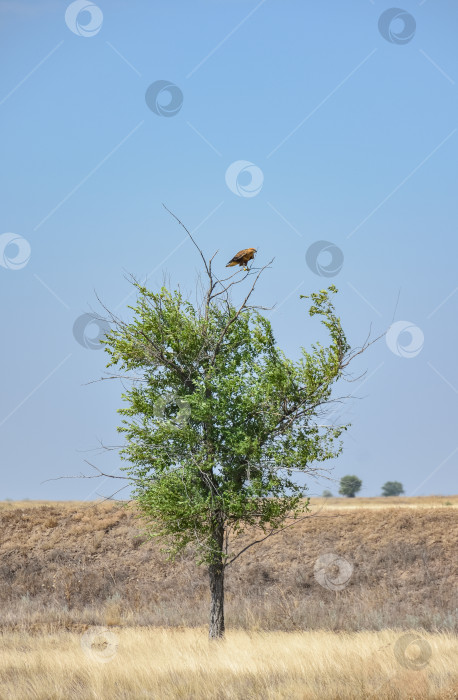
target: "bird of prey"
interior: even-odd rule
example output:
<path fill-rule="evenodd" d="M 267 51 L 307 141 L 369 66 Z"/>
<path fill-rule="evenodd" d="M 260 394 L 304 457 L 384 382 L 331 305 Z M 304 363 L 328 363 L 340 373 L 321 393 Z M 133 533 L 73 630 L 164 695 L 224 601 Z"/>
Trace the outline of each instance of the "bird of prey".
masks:
<path fill-rule="evenodd" d="M 238 265 L 242 267 L 243 265 L 244 270 L 248 270 L 246 266 L 249 260 L 254 259 L 255 254 L 257 250 L 253 248 L 248 248 L 240 251 L 230 260 L 226 267 L 230 267 Z"/>

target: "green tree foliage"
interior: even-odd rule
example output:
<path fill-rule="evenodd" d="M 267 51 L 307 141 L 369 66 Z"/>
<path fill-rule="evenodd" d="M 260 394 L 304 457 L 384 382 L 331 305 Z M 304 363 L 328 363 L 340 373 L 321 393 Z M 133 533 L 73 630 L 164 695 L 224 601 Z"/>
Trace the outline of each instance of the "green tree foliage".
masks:
<path fill-rule="evenodd" d="M 325 489 L 322 494 L 322 497 L 327 498 L 333 497 L 333 495 L 331 491 L 327 489 Z"/>
<path fill-rule="evenodd" d="M 359 492 L 362 486 L 362 482 L 357 476 L 353 475 L 347 475 L 341 478 L 340 483 L 339 494 L 349 497 L 355 497 L 356 493 Z"/>
<path fill-rule="evenodd" d="M 390 496 L 398 496 L 404 493 L 403 484 L 397 481 L 388 481 L 383 485 L 382 490 L 382 495 L 387 497 Z"/>
<path fill-rule="evenodd" d="M 309 315 L 320 320 L 330 335 L 329 345 L 313 344 L 310 350 L 302 349 L 298 360 L 290 360 L 277 346 L 269 320 L 248 303 L 262 271 L 238 271 L 221 281 L 214 273 L 198 246 L 208 283 L 199 303 L 193 304 L 178 290 L 152 291 L 135 281 L 137 298 L 130 323 L 111 316 L 113 328 L 104 342 L 109 362 L 134 382 L 123 393 L 122 424 L 119 429 L 126 439 L 120 455 L 128 463 L 123 467 L 134 487 L 133 498 L 147 522 L 147 529 L 152 537 L 161 537 L 170 558 L 192 543 L 198 563 L 208 567 L 211 597 L 210 638 L 224 635 L 224 571 L 247 547 L 237 551 L 237 537 L 248 527 L 256 525 L 268 536 L 291 524 L 308 508 L 307 487 L 297 483 L 297 475 L 317 475 L 320 464 L 335 458 L 341 451 L 340 435 L 348 426 L 323 426 L 321 418 L 332 401 L 331 392 L 350 361 L 361 349 L 352 353 L 330 298 L 338 291 L 333 286 L 307 297 L 310 301 Z M 248 285 L 238 306 L 230 299 L 236 285 Z"/>

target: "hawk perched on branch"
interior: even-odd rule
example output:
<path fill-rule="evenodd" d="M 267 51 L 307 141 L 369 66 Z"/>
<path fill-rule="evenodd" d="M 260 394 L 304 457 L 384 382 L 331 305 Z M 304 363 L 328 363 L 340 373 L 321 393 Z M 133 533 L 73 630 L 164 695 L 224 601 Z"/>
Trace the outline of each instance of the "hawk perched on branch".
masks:
<path fill-rule="evenodd" d="M 247 269 L 246 264 L 247 266 L 248 261 L 254 259 L 255 254 L 257 250 L 253 248 L 248 248 L 240 251 L 230 260 L 226 267 L 231 267 L 236 265 L 243 266 L 245 271 Z"/>

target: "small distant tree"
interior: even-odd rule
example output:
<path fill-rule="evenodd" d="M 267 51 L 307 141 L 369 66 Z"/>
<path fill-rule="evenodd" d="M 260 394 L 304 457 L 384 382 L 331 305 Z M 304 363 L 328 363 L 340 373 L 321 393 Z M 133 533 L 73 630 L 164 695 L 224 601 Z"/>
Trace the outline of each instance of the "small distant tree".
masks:
<path fill-rule="evenodd" d="M 323 492 L 322 497 L 327 498 L 333 497 L 333 495 L 331 491 L 326 489 Z"/>
<path fill-rule="evenodd" d="M 359 492 L 362 486 L 362 482 L 357 476 L 353 475 L 347 475 L 341 478 L 340 483 L 339 493 L 347 497 L 355 497 L 356 493 Z"/>
<path fill-rule="evenodd" d="M 161 537 L 171 559 L 191 543 L 195 548 L 197 563 L 207 566 L 210 586 L 210 639 L 224 636 L 224 577 L 226 568 L 251 546 L 293 524 L 299 513 L 308 511 L 307 487 L 296 482 L 294 474 L 319 475 L 318 463 L 337 457 L 342 448 L 339 436 L 348 426 L 323 425 L 322 415 L 335 400 L 331 395 L 335 383 L 343 376 L 350 361 L 368 347 L 368 342 L 352 352 L 331 301 L 335 286 L 310 295 L 309 316 L 317 316 L 330 334 L 329 345 L 314 344 L 309 352 L 302 348 L 298 361 L 289 360 L 277 346 L 269 320 L 249 301 L 260 275 L 267 265 L 256 273 L 241 270 L 223 279 L 213 272 L 212 259 L 207 260 L 184 225 L 177 218 L 200 253 L 207 282 L 198 303 L 193 304 L 177 290 L 152 291 L 134 281 L 138 295 L 130 324 L 110 314 L 112 329 L 103 342 L 112 364 L 134 384 L 123 393 L 122 426 L 118 429 L 127 439 L 120 456 L 127 461 L 127 477 L 134 487 L 133 496 L 152 537 Z M 266 534 L 237 551 L 235 536 L 256 525 Z M 235 284 L 243 284 L 251 274 L 254 278 L 237 306 L 229 296 Z"/>
<path fill-rule="evenodd" d="M 386 497 L 393 496 L 398 496 L 404 493 L 404 491 L 402 483 L 397 481 L 388 481 L 383 485 L 382 490 L 382 496 Z"/>

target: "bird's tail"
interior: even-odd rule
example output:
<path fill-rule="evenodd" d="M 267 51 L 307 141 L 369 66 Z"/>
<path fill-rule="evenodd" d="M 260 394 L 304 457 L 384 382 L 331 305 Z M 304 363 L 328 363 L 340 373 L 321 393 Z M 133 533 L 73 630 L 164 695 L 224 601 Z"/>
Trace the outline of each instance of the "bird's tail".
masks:
<path fill-rule="evenodd" d="M 229 262 L 226 266 L 226 267 L 230 267 L 235 266 L 239 263 L 233 261 Z"/>

